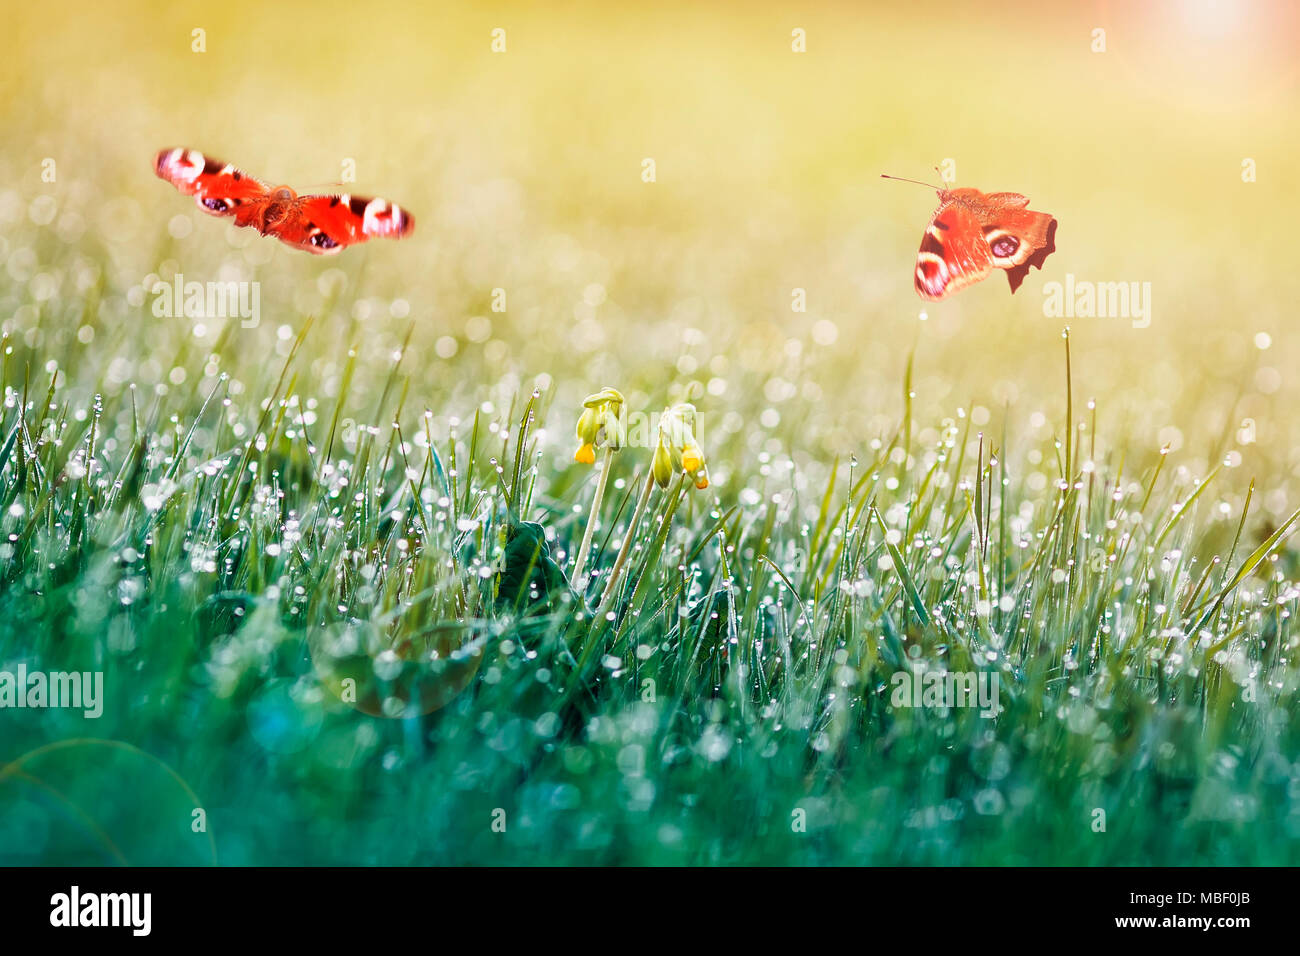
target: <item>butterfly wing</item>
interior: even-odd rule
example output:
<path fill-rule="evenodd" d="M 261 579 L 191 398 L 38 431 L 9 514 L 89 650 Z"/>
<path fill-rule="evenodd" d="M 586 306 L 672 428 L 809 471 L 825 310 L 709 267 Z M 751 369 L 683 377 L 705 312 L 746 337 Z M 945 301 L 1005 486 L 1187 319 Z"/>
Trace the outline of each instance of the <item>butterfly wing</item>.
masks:
<path fill-rule="evenodd" d="M 969 189 L 962 192 L 973 193 L 976 201 L 988 207 L 998 209 L 1026 208 L 1030 200 L 1022 194 L 1011 192 L 1001 192 L 982 194 L 977 190 Z"/>
<path fill-rule="evenodd" d="M 975 215 L 980 219 L 984 240 L 988 244 L 994 267 L 1003 269 L 1007 272 L 1011 293 L 1015 292 L 1023 282 L 1031 266 L 1041 269 L 1047 257 L 1055 251 L 1055 236 L 1057 221 L 1051 215 L 1027 209 L 1028 199 L 1020 194 L 1010 193 L 994 193 L 983 197 L 985 204 L 975 207 Z"/>
<path fill-rule="evenodd" d="M 964 205 L 954 202 L 944 202 L 927 227 L 918 254 L 915 275 L 915 287 L 921 298 L 933 301 L 941 299 L 988 276 L 995 265 L 988 244 L 984 239 L 979 219 Z"/>
<path fill-rule="evenodd" d="M 413 230 L 413 217 L 399 206 L 382 199 L 337 195 L 333 196 L 305 196 L 298 199 L 294 213 L 275 225 L 270 232 L 286 244 L 317 254 L 335 254 L 347 246 L 365 241 L 373 237 L 402 238 Z"/>
<path fill-rule="evenodd" d="M 155 169 L 158 176 L 174 185 L 182 193 L 195 196 L 197 204 L 203 211 L 216 216 L 234 216 L 237 226 L 253 225 L 261 220 L 261 211 L 269 201 L 269 186 L 222 161 L 206 157 L 196 150 L 174 148 L 161 151 L 155 159 Z"/>
<path fill-rule="evenodd" d="M 1051 215 L 1028 209 L 1028 199 L 1021 194 L 1007 192 L 984 194 L 972 188 L 940 192 L 941 205 L 927 229 L 918 256 L 915 279 L 917 291 L 923 299 L 938 300 L 985 278 L 996 268 L 1006 270 L 1012 294 L 1021 286 L 1031 266 L 1041 268 L 1048 255 L 1055 251 L 1054 239 L 1057 223 Z"/>

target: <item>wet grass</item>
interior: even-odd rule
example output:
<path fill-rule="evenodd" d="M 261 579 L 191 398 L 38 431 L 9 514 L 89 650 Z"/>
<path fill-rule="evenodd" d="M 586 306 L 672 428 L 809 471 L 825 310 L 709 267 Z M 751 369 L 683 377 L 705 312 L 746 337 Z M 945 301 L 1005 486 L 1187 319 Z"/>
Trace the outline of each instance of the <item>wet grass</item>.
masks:
<path fill-rule="evenodd" d="M 1296 606 L 1300 342 L 1290 331 L 1300 282 L 1276 231 L 1300 212 L 1285 171 L 1297 150 L 1291 21 L 1241 5 L 1239 28 L 1197 33 L 1183 18 L 1109 5 L 1109 52 L 1091 51 L 1093 20 L 1050 4 L 914 10 L 759 4 L 742 19 L 724 5 L 439 5 L 253 7 L 236 3 L 198 12 L 149 4 L 15 9 L 0 70 L 7 137 L 0 149 L 0 669 L 102 671 L 103 716 L 53 709 L 0 709 L 0 861 L 67 863 L 1293 863 L 1300 859 Z M 152 174 L 156 150 L 183 143 L 305 192 L 356 173 L 347 190 L 390 198 L 415 213 L 415 234 L 321 260 L 214 221 Z M 877 175 L 918 177 L 952 159 L 960 186 L 1021 191 L 1060 220 L 1059 251 L 1012 297 L 1000 275 L 922 311 L 910 280 L 932 195 Z M 1151 282 L 1152 320 L 1075 319 L 1068 343 L 1045 309 L 1045 284 Z M 260 323 L 157 310 L 156 280 L 258 282 Z M 999 710 L 895 704 L 899 674 L 996 674 Z M 621 392 L 627 441 L 574 436 L 588 395 Z M 684 402 L 697 411 L 661 451 L 657 415 Z M 495 28 L 509 31 L 508 53 L 490 51 Z M 285 36 L 313 57 L 285 57 Z"/>
<path fill-rule="evenodd" d="M 1069 415 L 1049 440 L 1006 455 L 1014 420 L 974 426 L 964 410 L 929 429 L 912 420 L 909 361 L 896 426 L 798 491 L 789 474 L 755 480 L 742 433 L 698 436 L 709 463 L 732 473 L 725 487 L 696 488 L 678 459 L 662 483 L 649 477 L 657 425 L 601 461 L 610 468 L 581 595 L 570 579 L 597 477 L 565 438 L 582 408 L 555 408 L 542 388 L 456 415 L 409 407 L 415 378 L 397 349 L 369 410 L 352 407 L 358 352 L 344 348 L 329 368 L 335 400 L 302 357 L 314 330 L 305 322 L 292 336 L 279 329 L 277 362 L 251 362 L 224 338 L 190 370 L 203 389 L 124 387 L 79 405 L 55 364 L 6 339 L 0 481 L 0 657 L 7 669 L 104 671 L 105 714 L 94 722 L 65 711 L 7 711 L 6 760 L 0 792 L 9 822 L 29 835 L 5 841 L 9 861 L 290 863 L 449 862 L 1277 863 L 1295 859 L 1294 588 L 1283 546 L 1297 516 L 1258 533 L 1249 490 L 1235 512 L 1216 496 L 1217 469 L 1198 477 L 1158 456 L 1139 468 L 1097 448 L 1096 408 L 1075 406 L 1064 345 L 1061 376 Z M 893 676 L 905 670 L 996 673 L 998 709 L 895 706 Z M 130 783 L 159 760 L 173 771 L 149 787 Z M 624 539 L 626 572 L 606 588 Z M 194 825 L 196 796 L 208 829 Z"/>

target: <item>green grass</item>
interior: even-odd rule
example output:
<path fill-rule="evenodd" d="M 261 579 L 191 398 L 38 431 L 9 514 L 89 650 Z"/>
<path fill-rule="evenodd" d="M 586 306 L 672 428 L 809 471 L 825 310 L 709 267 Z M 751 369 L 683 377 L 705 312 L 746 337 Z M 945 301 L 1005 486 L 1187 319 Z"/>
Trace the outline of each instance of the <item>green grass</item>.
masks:
<path fill-rule="evenodd" d="M 1295 863 L 1300 857 L 1294 510 L 1300 506 L 1300 339 L 1292 333 L 1300 280 L 1277 229 L 1300 214 L 1289 171 L 1300 148 L 1292 16 L 1278 4 L 1223 5 L 1224 29 L 1119 3 L 1089 14 L 1052 4 L 898 6 L 727 4 L 475 4 L 270 6 L 236 2 L 201 11 L 144 3 L 14 8 L 0 64 L 0 496 L 0 668 L 102 670 L 108 699 L 97 721 L 63 710 L 0 710 L 0 862 Z M 348 190 L 398 201 L 416 216 L 415 234 L 319 259 L 212 220 L 152 173 L 157 149 L 189 145 L 298 190 L 319 190 L 356 170 Z M 923 307 L 910 276 L 933 194 L 877 175 L 920 177 L 951 158 L 961 186 L 1022 192 L 1059 219 L 1058 251 L 1011 297 L 1001 276 Z M 613 454 L 580 598 L 570 589 L 599 475 L 573 459 L 582 398 L 610 385 L 634 414 L 692 401 L 711 484 L 656 483 L 631 529 L 653 460 L 646 438 Z M 1152 283 L 1150 327 L 1117 318 L 1074 321 L 1067 353 L 1042 287 L 1066 280 Z M 892 707 L 893 675 L 919 667 L 997 672 L 1002 713 Z M 261 325 L 152 314 L 153 279 L 260 281 Z M 626 574 L 596 607 L 626 539 Z M 509 30 L 509 53 L 489 49 L 496 27 Z M 807 53 L 791 52 L 792 28 L 807 29 Z M 1090 49 L 1097 24 L 1108 29 L 1108 53 Z"/>
<path fill-rule="evenodd" d="M 806 485 L 756 467 L 742 431 L 700 436 L 711 465 L 734 474 L 724 488 L 656 487 L 638 527 L 626 528 L 651 457 L 644 447 L 616 452 L 583 600 L 567 582 L 596 477 L 569 459 L 578 408 L 554 408 L 546 391 L 522 392 L 508 408 L 412 409 L 417 377 L 396 354 L 369 409 L 354 408 L 357 352 L 343 347 L 328 371 L 336 398 L 300 356 L 318 330 L 305 323 L 270 362 L 232 348 L 229 336 L 188 363 L 202 390 L 119 388 L 112 399 L 79 403 L 33 350 L 4 342 L 0 660 L 7 668 L 104 670 L 107 702 L 97 722 L 61 711 L 7 711 L 5 760 L 30 752 L 0 772 L 6 861 L 294 863 L 1278 863 L 1294 861 L 1300 832 L 1294 808 L 1294 591 L 1282 547 L 1295 519 L 1256 535 L 1248 493 L 1238 513 L 1212 503 L 1217 472 L 1198 478 L 1158 457 L 1140 468 L 1096 449 L 1095 408 L 1058 424 L 1046 441 L 1013 442 L 1013 418 L 978 429 L 963 411 L 928 431 L 911 419 L 911 362 L 896 427 Z M 998 672 L 1002 713 L 891 707 L 890 675 L 917 666 Z M 625 533 L 634 541 L 623 584 L 597 609 L 593 607 Z M 191 830 L 196 799 L 207 815 L 207 833 Z"/>

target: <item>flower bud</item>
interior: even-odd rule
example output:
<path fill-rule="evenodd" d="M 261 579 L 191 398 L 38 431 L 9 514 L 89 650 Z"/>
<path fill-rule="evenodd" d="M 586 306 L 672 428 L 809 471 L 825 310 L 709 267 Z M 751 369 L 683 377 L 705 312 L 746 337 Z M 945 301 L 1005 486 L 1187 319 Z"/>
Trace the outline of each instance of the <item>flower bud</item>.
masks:
<path fill-rule="evenodd" d="M 595 448 L 607 443 L 610 450 L 618 450 L 626 441 L 621 415 L 624 396 L 615 389 L 607 387 L 597 393 L 587 396 L 575 430 L 577 438 L 581 444 L 574 457 L 575 461 L 585 464 L 593 464 L 595 460 Z"/>
<path fill-rule="evenodd" d="M 659 427 L 659 443 L 654 464 L 656 481 L 662 486 L 666 486 L 668 475 L 675 472 L 683 472 L 691 477 L 696 489 L 708 488 L 709 482 L 704 454 L 696 439 L 695 430 L 697 415 L 695 407 L 689 403 L 680 403 L 666 409 L 660 418 Z"/>
<path fill-rule="evenodd" d="M 673 465 L 671 453 L 661 438 L 655 449 L 652 460 L 652 472 L 655 482 L 662 488 L 666 488 L 676 470 Z"/>

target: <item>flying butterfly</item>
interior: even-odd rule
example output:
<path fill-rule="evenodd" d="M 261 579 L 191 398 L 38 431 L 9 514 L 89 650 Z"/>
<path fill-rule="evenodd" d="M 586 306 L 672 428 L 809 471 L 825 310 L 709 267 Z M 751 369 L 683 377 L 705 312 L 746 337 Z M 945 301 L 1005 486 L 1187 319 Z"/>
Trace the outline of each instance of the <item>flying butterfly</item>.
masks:
<path fill-rule="evenodd" d="M 940 300 L 989 276 L 995 268 L 1005 270 L 1013 295 L 1024 280 L 1031 266 L 1041 269 L 1045 260 L 1055 249 L 1056 219 L 1049 214 L 1028 209 L 1029 200 L 1021 194 L 1009 192 L 984 193 L 974 188 L 945 189 L 931 186 L 936 189 L 940 203 L 923 235 L 915 269 L 915 289 L 924 300 Z M 882 174 L 882 178 L 900 179 Z M 921 185 L 929 184 L 903 179 Z"/>
<path fill-rule="evenodd" d="M 401 238 L 411 233 L 414 223 L 412 216 L 396 204 L 380 198 L 364 198 L 347 195 L 299 195 L 287 186 L 271 187 L 229 164 L 206 157 L 199 151 L 177 147 L 159 152 L 154 162 L 157 175 L 188 195 L 194 195 L 199 208 L 214 216 L 233 217 L 236 225 L 254 227 L 263 235 L 276 237 L 287 245 L 316 254 L 336 254 L 344 248 L 376 237 Z"/>

